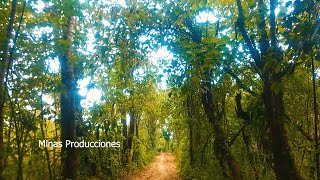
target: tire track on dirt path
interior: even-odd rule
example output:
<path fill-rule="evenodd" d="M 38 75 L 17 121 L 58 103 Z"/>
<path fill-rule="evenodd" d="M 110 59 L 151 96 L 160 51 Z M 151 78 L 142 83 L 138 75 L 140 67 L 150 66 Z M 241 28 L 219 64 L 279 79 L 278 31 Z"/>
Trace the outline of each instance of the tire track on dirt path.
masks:
<path fill-rule="evenodd" d="M 175 157 L 170 153 L 159 153 L 149 165 L 145 168 L 129 177 L 128 180 L 179 180 L 181 179 L 178 175 L 176 166 Z"/>

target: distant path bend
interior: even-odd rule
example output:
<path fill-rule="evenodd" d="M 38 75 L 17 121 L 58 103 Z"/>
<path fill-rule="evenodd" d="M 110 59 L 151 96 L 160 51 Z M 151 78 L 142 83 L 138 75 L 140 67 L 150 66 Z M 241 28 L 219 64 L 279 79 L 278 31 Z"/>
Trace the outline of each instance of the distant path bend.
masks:
<path fill-rule="evenodd" d="M 147 167 L 133 175 L 128 178 L 128 180 L 178 180 L 182 179 L 178 176 L 176 165 L 175 157 L 170 153 L 159 153 L 151 163 Z"/>

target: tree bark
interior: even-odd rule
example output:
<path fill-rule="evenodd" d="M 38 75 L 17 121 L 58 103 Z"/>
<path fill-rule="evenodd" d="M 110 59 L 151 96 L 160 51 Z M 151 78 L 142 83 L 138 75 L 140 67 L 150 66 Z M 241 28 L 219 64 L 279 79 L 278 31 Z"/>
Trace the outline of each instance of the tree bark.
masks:
<path fill-rule="evenodd" d="M 202 96 L 202 102 L 204 109 L 206 115 L 209 121 L 213 126 L 215 135 L 214 144 L 214 151 L 215 155 L 219 162 L 221 169 L 222 167 L 224 177 L 228 179 L 235 179 L 239 180 L 243 179 L 243 172 L 242 172 L 239 164 L 233 155 L 228 145 L 227 140 L 227 134 L 223 129 L 222 122 L 224 110 L 222 109 L 226 107 L 219 108 L 219 104 L 217 100 L 213 100 L 213 96 L 212 87 L 210 79 L 211 79 L 212 69 L 206 68 L 205 73 L 206 71 L 204 80 L 202 84 L 203 89 Z"/>
<path fill-rule="evenodd" d="M 76 119 L 76 115 L 75 110 L 76 112 L 75 101 L 75 81 L 73 63 L 70 59 L 71 59 L 72 49 L 71 45 L 73 41 L 73 34 L 75 22 L 74 17 L 70 16 L 68 20 L 68 29 L 64 33 L 63 39 L 68 41 L 70 43 L 68 49 L 61 53 L 59 59 L 60 59 L 61 73 L 61 79 L 64 86 L 64 90 L 61 94 L 61 137 L 63 146 L 61 151 L 62 159 L 61 157 L 62 163 L 62 175 L 64 179 L 77 179 L 77 163 L 78 159 L 76 149 L 70 146 L 66 147 L 66 140 L 69 140 L 75 143 L 76 139 L 76 125 L 75 123 Z"/>
<path fill-rule="evenodd" d="M 235 179 L 239 180 L 243 179 L 243 177 L 241 169 L 238 162 L 236 160 L 227 144 L 227 136 L 223 130 L 221 124 L 222 115 L 221 113 L 213 102 L 212 95 L 210 91 L 205 91 L 202 96 L 202 103 L 204 107 L 205 112 L 209 121 L 213 126 L 215 132 L 214 149 L 215 155 L 219 162 L 221 169 L 222 167 L 224 177 L 228 179 Z"/>
<path fill-rule="evenodd" d="M 265 106 L 266 110 L 265 114 L 265 118 L 267 122 L 269 130 L 270 130 L 269 137 L 271 141 L 271 148 L 273 156 L 274 165 L 274 169 L 277 177 L 277 179 L 302 179 L 298 173 L 294 159 L 290 153 L 290 147 L 289 147 L 287 134 L 284 125 L 284 113 L 283 98 L 283 94 L 281 90 L 277 95 L 271 89 L 270 91 L 271 82 L 264 82 L 264 86 L 263 99 Z"/>

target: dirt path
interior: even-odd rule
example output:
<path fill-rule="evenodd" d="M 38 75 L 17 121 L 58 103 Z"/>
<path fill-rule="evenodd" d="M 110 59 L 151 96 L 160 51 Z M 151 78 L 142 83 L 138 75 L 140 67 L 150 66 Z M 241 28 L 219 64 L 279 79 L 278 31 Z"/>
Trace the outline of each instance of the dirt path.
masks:
<path fill-rule="evenodd" d="M 128 180 L 180 180 L 179 176 L 177 174 L 176 164 L 175 159 L 173 155 L 169 153 L 159 153 L 155 158 L 146 168 L 140 171 L 128 178 Z"/>

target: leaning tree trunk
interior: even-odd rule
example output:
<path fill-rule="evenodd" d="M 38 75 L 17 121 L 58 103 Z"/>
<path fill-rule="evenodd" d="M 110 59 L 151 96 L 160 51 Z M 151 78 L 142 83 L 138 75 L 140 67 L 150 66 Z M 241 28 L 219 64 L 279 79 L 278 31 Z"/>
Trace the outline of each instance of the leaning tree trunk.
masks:
<path fill-rule="evenodd" d="M 222 122 L 224 110 L 219 110 L 218 100 L 213 100 L 212 86 L 213 68 L 210 66 L 206 65 L 204 59 L 198 58 L 204 71 L 203 77 L 201 85 L 202 89 L 202 94 L 201 101 L 204 108 L 205 113 L 209 121 L 213 126 L 215 135 L 214 146 L 215 155 L 218 160 L 223 172 L 224 177 L 228 179 L 235 179 L 239 180 L 243 179 L 243 174 L 241 170 L 240 166 L 236 159 L 233 155 L 227 143 L 227 135 L 222 127 Z M 196 31 L 192 26 L 192 20 L 187 18 L 186 20 L 187 28 L 192 32 L 191 37 L 192 41 L 200 45 L 202 44 L 202 31 Z M 206 30 L 206 38 L 208 38 L 208 24 Z M 218 34 L 218 26 L 217 24 L 216 33 L 216 37 Z"/>
<path fill-rule="evenodd" d="M 64 179 L 77 179 L 77 162 L 78 156 L 75 148 L 70 146 L 66 147 L 66 140 L 69 140 L 73 142 L 76 141 L 76 125 L 75 123 L 76 119 L 76 115 L 75 110 L 76 112 L 75 101 L 75 92 L 74 88 L 75 81 L 73 63 L 71 59 L 72 50 L 71 45 L 73 41 L 73 34 L 75 22 L 73 15 L 68 20 L 68 28 L 64 35 L 63 39 L 69 42 L 70 44 L 64 52 L 61 52 L 60 58 L 61 72 L 61 79 L 64 86 L 64 90 L 61 94 L 61 137 L 63 145 L 61 153 L 62 157 L 62 175 Z"/>
<path fill-rule="evenodd" d="M 241 169 L 239 164 L 233 155 L 227 143 L 227 136 L 222 127 L 221 122 L 222 116 L 222 112 L 219 112 L 218 107 L 213 103 L 212 94 L 210 91 L 207 90 L 203 93 L 202 98 L 202 103 L 204 107 L 205 112 L 209 121 L 213 126 L 215 132 L 214 149 L 215 155 L 219 162 L 220 167 L 222 168 L 224 177 L 228 179 L 235 179 L 239 180 L 243 179 L 243 177 Z"/>

